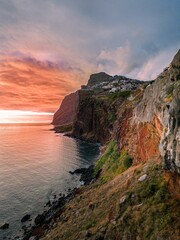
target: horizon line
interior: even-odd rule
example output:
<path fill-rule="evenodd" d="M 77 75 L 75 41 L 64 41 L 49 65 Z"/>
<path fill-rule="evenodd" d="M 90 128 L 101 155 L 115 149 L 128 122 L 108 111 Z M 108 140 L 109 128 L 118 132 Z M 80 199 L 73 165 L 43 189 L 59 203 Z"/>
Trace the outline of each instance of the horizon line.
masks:
<path fill-rule="evenodd" d="M 42 115 L 52 115 L 55 113 L 49 112 L 39 111 L 23 110 L 8 110 L 0 109 L 0 115 L 2 116 L 3 114 L 6 115 L 8 114 L 8 116 L 12 116 L 25 115 L 33 115 L 31 116 L 36 115 L 37 117 L 37 115 L 41 116 Z"/>

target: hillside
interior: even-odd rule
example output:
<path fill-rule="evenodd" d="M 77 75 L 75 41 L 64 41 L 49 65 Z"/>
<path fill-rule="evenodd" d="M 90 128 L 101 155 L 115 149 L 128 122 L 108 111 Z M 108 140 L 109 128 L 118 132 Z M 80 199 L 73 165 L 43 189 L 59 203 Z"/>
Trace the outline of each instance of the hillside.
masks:
<path fill-rule="evenodd" d="M 79 101 L 75 118 L 73 124 L 72 136 L 91 141 L 100 142 L 104 145 L 101 158 L 97 162 L 94 169 L 94 179 L 91 184 L 80 188 L 75 198 L 65 205 L 65 207 L 58 213 L 58 217 L 53 220 L 53 229 L 47 230 L 44 240 L 55 240 L 62 239 L 66 240 L 85 239 L 99 240 L 103 239 L 108 240 L 142 240 L 146 239 L 175 240 L 179 239 L 180 235 L 180 158 L 180 50 L 174 58 L 170 65 L 158 76 L 156 80 L 148 83 L 138 82 L 135 88 L 132 89 L 133 81 L 129 88 L 113 92 L 100 89 L 99 84 L 106 81 L 97 78 L 91 82 L 90 87 L 98 84 L 98 88 L 92 89 L 85 87 L 84 90 L 79 91 Z M 103 74 L 104 78 L 114 78 Z"/>

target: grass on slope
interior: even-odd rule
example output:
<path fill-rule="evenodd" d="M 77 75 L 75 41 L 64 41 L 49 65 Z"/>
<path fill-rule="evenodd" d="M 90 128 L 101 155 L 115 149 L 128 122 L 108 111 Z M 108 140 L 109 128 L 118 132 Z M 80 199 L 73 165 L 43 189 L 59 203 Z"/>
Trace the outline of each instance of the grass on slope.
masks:
<path fill-rule="evenodd" d="M 124 239 L 139 240 L 156 240 L 158 239 L 165 240 L 169 239 L 174 240 L 178 239 L 180 226 L 179 223 L 179 204 L 178 200 L 174 199 L 170 192 L 169 193 L 168 183 L 164 177 L 164 172 L 161 166 L 156 164 L 154 161 L 145 165 L 133 166 L 112 180 L 104 184 L 98 184 L 98 182 L 85 188 L 75 199 L 66 206 L 66 210 L 62 213 L 61 220 L 57 227 L 50 232 L 45 239 L 48 240 L 64 240 L 87 239 L 87 232 L 90 237 L 88 239 L 120 240 Z M 139 177 L 146 173 L 147 177 L 143 182 L 139 181 Z"/>
<path fill-rule="evenodd" d="M 103 174 L 101 177 L 101 182 L 104 183 L 118 175 L 126 170 L 131 166 L 133 162 L 133 158 L 130 156 L 126 150 L 122 150 L 120 154 L 119 154 L 117 142 L 114 140 L 112 140 L 109 144 L 104 155 L 97 161 L 95 168 L 95 175 L 97 175 L 99 171 L 103 170 Z"/>

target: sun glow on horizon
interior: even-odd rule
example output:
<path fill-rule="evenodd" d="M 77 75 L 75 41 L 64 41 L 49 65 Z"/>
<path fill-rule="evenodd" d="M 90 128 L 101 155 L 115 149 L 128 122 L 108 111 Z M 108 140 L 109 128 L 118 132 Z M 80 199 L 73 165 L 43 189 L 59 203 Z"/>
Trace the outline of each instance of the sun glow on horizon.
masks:
<path fill-rule="evenodd" d="M 42 123 L 51 122 L 51 120 L 53 113 L 49 112 L 38 112 L 32 111 L 14 110 L 0 110 L 0 123 Z"/>

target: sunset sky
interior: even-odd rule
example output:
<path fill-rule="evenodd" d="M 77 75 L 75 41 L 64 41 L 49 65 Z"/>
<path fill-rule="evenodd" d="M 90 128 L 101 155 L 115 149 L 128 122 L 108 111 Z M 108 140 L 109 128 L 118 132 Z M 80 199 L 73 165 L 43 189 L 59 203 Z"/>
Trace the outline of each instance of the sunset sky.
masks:
<path fill-rule="evenodd" d="M 21 110 L 41 112 L 54 112 L 65 95 L 78 89 L 81 85 L 86 83 L 90 74 L 95 72 L 104 71 L 112 75 L 119 74 L 126 75 L 130 77 L 145 80 L 153 79 L 168 65 L 177 51 L 180 47 L 180 0 L 153 0 L 149 1 L 141 0 L 35 0 L 0 0 L 0 110 Z"/>

